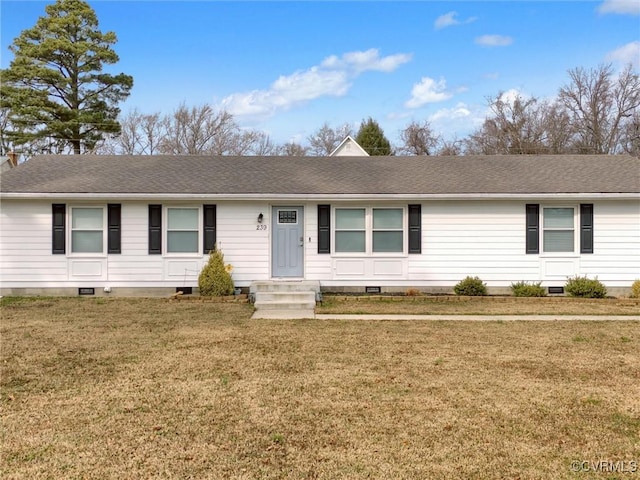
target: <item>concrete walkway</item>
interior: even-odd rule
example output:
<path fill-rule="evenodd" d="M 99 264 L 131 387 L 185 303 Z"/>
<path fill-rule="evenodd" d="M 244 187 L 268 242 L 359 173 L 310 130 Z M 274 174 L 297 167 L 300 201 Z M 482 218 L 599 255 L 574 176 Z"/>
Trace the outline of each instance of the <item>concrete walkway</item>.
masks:
<path fill-rule="evenodd" d="M 438 314 L 430 315 L 399 315 L 377 314 L 317 314 L 312 310 L 269 310 L 256 312 L 251 319 L 309 319 L 332 320 L 426 320 L 436 321 L 447 320 L 470 321 L 520 321 L 524 320 L 545 321 L 608 321 L 612 320 L 621 321 L 640 321 L 640 315 L 442 315 Z"/>

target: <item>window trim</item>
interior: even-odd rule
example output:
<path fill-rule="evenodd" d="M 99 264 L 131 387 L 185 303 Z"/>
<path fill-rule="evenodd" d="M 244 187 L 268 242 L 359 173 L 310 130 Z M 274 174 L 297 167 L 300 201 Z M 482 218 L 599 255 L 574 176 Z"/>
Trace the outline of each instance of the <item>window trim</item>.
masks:
<path fill-rule="evenodd" d="M 358 205 L 344 205 L 331 207 L 331 240 L 332 246 L 331 255 L 337 257 L 408 257 L 408 239 L 409 231 L 408 206 L 404 204 L 400 205 L 387 204 L 374 206 L 357 204 Z M 373 210 L 402 210 L 402 251 L 394 252 L 373 252 Z M 345 210 L 361 209 L 365 211 L 365 252 L 340 252 L 336 251 L 336 232 L 341 230 L 336 228 L 337 224 L 337 210 Z M 392 231 L 383 229 L 377 231 Z M 361 231 L 359 230 L 350 230 L 353 231 Z"/>
<path fill-rule="evenodd" d="M 68 206 L 67 214 L 68 218 L 67 241 L 69 248 L 68 256 L 79 257 L 94 257 L 98 256 L 103 257 L 107 257 L 108 237 L 108 225 L 107 204 L 101 204 L 96 205 L 86 204 L 75 204 Z M 98 252 L 74 252 L 73 241 L 73 231 L 79 229 L 74 229 L 73 224 L 73 213 L 74 209 L 98 209 L 102 210 L 102 251 Z M 95 232 L 99 230 L 91 230 Z"/>
<path fill-rule="evenodd" d="M 162 255 L 166 257 L 198 257 L 202 256 L 203 248 L 204 225 L 203 212 L 203 205 L 189 204 L 184 205 L 176 204 L 166 204 L 162 206 Z M 191 209 L 197 211 L 198 226 L 196 231 L 198 244 L 197 251 L 193 252 L 170 252 L 169 249 L 168 235 L 169 231 L 169 209 Z M 178 231 L 195 231 L 193 230 L 175 230 Z"/>
<path fill-rule="evenodd" d="M 539 213 L 540 217 L 539 228 L 539 253 L 541 257 L 576 257 L 580 256 L 580 226 L 579 205 L 571 204 L 541 204 Z M 573 211 L 573 248 L 571 251 L 561 252 L 549 252 L 545 250 L 544 239 L 544 233 L 548 230 L 567 230 L 565 229 L 561 229 L 545 228 L 544 223 L 544 215 L 545 209 L 557 209 L 560 208 L 571 208 Z"/>

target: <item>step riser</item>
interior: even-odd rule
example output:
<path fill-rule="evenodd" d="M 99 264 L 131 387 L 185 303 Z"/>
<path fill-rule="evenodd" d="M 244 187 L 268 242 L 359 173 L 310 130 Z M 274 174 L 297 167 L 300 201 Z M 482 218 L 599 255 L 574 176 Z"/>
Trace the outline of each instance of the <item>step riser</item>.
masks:
<path fill-rule="evenodd" d="M 267 292 L 307 292 L 311 291 L 316 292 L 320 292 L 320 287 L 319 282 L 308 281 L 292 282 L 269 282 L 266 281 L 262 282 L 253 282 L 250 287 L 250 293 Z"/>
<path fill-rule="evenodd" d="M 308 302 L 255 302 L 254 307 L 258 310 L 309 310 L 313 311 L 315 306 L 315 302 L 312 303 Z"/>
<path fill-rule="evenodd" d="M 315 302 L 315 292 L 256 292 L 255 297 L 255 302 L 268 302 L 272 301 L 281 302 Z"/>

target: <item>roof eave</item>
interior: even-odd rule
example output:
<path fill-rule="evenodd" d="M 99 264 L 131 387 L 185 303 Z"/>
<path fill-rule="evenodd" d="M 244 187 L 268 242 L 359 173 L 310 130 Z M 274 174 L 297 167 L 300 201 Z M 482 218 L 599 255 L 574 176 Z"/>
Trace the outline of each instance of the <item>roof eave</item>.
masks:
<path fill-rule="evenodd" d="M 640 199 L 640 192 L 618 192 L 544 193 L 450 193 L 438 194 L 424 193 L 414 194 L 410 193 L 392 194 L 388 193 L 380 194 L 361 193 L 343 194 L 321 193 L 312 194 L 250 193 L 218 193 L 214 194 L 204 193 L 177 194 L 159 193 L 50 193 L 0 192 L 0 199 L 12 200 L 58 200 L 62 199 L 75 200 L 111 201 L 116 200 L 170 200 L 174 201 L 221 200 L 247 201 L 258 200 L 264 201 L 339 200 L 356 200 L 360 201 L 391 200 L 510 200 L 550 199 L 555 200 L 606 199 Z"/>

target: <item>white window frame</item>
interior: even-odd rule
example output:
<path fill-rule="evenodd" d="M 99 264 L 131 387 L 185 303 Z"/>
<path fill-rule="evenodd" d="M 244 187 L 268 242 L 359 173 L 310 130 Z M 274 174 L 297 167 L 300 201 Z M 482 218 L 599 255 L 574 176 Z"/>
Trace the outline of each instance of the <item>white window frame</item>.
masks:
<path fill-rule="evenodd" d="M 331 230 L 332 252 L 332 256 L 341 257 L 404 257 L 408 256 L 407 250 L 408 228 L 408 209 L 406 205 L 388 205 L 374 206 L 352 205 L 332 206 Z M 373 210 L 381 210 L 385 209 L 402 211 L 402 251 L 394 252 L 373 252 Z M 360 209 L 365 211 L 365 252 L 338 252 L 336 249 L 336 231 L 341 231 L 336 228 L 337 222 L 337 211 L 346 210 Z M 380 231 L 393 231 L 386 229 L 377 229 Z"/>
<path fill-rule="evenodd" d="M 97 205 L 69 205 L 67 211 L 67 234 L 68 256 L 81 257 L 87 257 L 106 256 L 108 238 L 107 213 L 106 205 L 101 204 Z M 75 230 L 88 231 L 85 229 L 73 229 L 73 214 L 74 210 L 81 210 L 83 209 L 97 209 L 102 210 L 102 250 L 98 252 L 74 252 L 73 243 L 73 233 Z M 90 231 L 100 231 L 96 229 Z"/>
<path fill-rule="evenodd" d="M 580 228 L 579 223 L 579 205 L 555 204 L 551 204 L 549 205 L 540 205 L 540 230 L 539 234 L 540 250 L 540 255 L 544 257 L 574 257 L 579 256 Z M 560 208 L 573 210 L 573 250 L 565 252 L 546 252 L 544 246 L 544 237 L 545 231 L 562 230 L 567 230 L 564 228 L 545 228 L 544 223 L 544 216 L 545 209 L 560 209 Z"/>
<path fill-rule="evenodd" d="M 203 218 L 202 206 L 190 204 L 186 205 L 175 204 L 163 205 L 162 234 L 163 256 L 180 257 L 198 257 L 202 256 L 203 246 Z M 168 239 L 170 230 L 169 229 L 169 209 L 189 209 L 197 211 L 198 224 L 197 231 L 197 251 L 193 252 L 170 252 Z M 174 230 L 177 231 L 194 231 L 192 230 Z"/>

